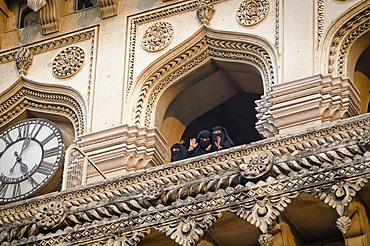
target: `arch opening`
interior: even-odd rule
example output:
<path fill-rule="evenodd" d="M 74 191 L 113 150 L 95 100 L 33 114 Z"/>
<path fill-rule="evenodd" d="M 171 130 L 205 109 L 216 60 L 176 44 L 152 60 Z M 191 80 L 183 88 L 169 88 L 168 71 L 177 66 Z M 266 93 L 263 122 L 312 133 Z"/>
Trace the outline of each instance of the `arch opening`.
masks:
<path fill-rule="evenodd" d="M 355 63 L 354 74 L 354 82 L 356 86 L 360 93 L 360 114 L 366 113 L 370 112 L 369 103 L 370 105 L 370 66 L 369 68 L 370 60 L 370 43 L 364 47 L 363 47 L 359 50 L 362 51 L 357 57 L 358 57 Z M 365 35 L 369 41 L 370 42 L 370 32 Z"/>
<path fill-rule="evenodd" d="M 227 61 L 223 61 L 213 59 L 169 88 L 162 96 L 158 103 L 157 111 L 162 109 L 162 117 L 156 117 L 156 125 L 161 131 L 168 143 L 168 147 L 177 142 L 185 142 L 187 146 L 190 139 L 196 137 L 199 131 L 205 129 L 210 129 L 214 126 L 221 125 L 227 129 L 230 136 L 236 145 L 248 143 L 261 139 L 261 138 L 254 126 L 257 121 L 254 101 L 259 99 L 263 92 L 263 81 L 259 70 L 247 63 Z"/>

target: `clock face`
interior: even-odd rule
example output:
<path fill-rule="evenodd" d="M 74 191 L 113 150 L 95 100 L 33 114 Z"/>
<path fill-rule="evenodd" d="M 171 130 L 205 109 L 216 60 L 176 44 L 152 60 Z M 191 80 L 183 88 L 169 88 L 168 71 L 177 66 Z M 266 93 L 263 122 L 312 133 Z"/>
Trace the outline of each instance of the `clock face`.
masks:
<path fill-rule="evenodd" d="M 47 183 L 58 168 L 63 153 L 64 147 L 61 133 L 55 124 L 48 120 L 36 118 L 19 122 L 0 132 L 0 203 L 20 200 L 32 195 L 43 187 Z"/>

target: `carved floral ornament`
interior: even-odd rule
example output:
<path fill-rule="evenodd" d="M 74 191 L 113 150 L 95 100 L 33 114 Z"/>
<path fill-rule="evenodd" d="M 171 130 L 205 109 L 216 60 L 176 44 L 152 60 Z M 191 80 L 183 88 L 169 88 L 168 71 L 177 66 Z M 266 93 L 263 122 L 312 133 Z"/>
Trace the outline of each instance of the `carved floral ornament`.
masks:
<path fill-rule="evenodd" d="M 74 46 L 65 49 L 60 52 L 55 58 L 53 62 L 52 69 L 53 75 L 59 78 L 66 78 L 72 76 L 78 72 L 80 70 L 84 63 L 85 59 L 85 55 L 84 51 L 80 47 Z"/>
<path fill-rule="evenodd" d="M 242 177 L 246 179 L 255 179 L 263 176 L 268 173 L 271 169 L 273 164 L 273 158 L 271 152 L 254 152 L 251 154 L 239 160 L 239 172 Z"/>
<path fill-rule="evenodd" d="M 236 16 L 238 23 L 242 25 L 249 26 L 254 25 L 262 21 L 267 15 L 269 11 L 269 0 L 244 0 L 240 5 Z"/>
<path fill-rule="evenodd" d="M 201 23 L 202 24 L 208 25 L 210 20 L 213 16 L 215 11 L 215 9 L 211 1 L 212 0 L 199 0 L 199 6 L 196 12 L 197 16 Z"/>
<path fill-rule="evenodd" d="M 60 224 L 62 223 L 66 216 L 66 211 L 65 207 L 61 201 L 54 201 L 47 204 L 41 205 L 38 212 L 36 213 L 35 217 L 37 221 L 37 226 L 42 229 L 51 229 L 56 227 Z"/>
<path fill-rule="evenodd" d="M 157 23 L 156 23 L 151 26 L 146 30 L 142 40 L 142 46 L 144 50 L 151 52 L 157 51 L 162 49 L 169 45 L 169 44 L 172 40 L 174 35 L 174 30 L 173 25 L 167 22 L 159 22 Z"/>
<path fill-rule="evenodd" d="M 28 48 L 23 47 L 21 48 L 20 48 L 16 54 L 16 65 L 20 74 L 24 76 L 27 72 L 32 63 L 33 58 L 33 54 L 32 53 Z"/>

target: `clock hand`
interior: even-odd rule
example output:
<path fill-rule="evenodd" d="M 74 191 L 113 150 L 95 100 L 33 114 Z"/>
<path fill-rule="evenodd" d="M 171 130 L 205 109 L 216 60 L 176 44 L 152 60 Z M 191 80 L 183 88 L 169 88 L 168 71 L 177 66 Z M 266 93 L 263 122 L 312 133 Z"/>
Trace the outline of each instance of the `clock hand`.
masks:
<path fill-rule="evenodd" d="M 26 138 L 23 143 L 21 148 L 21 152 L 19 153 L 19 157 L 20 159 L 23 152 L 29 145 L 31 141 L 34 130 L 35 132 L 36 127 L 38 124 L 40 119 L 38 118 L 36 122 L 34 127 L 33 128 L 31 132 Z"/>
<path fill-rule="evenodd" d="M 14 152 L 15 157 L 16 155 L 16 160 L 13 166 L 11 167 L 10 172 L 13 172 L 15 167 L 18 162 L 21 162 L 21 156 L 22 154 L 29 145 L 31 141 L 33 133 L 35 130 L 40 120 L 39 118 L 38 118 L 35 124 L 35 125 L 31 131 L 31 132 L 25 139 L 22 145 L 19 155 L 17 151 Z"/>

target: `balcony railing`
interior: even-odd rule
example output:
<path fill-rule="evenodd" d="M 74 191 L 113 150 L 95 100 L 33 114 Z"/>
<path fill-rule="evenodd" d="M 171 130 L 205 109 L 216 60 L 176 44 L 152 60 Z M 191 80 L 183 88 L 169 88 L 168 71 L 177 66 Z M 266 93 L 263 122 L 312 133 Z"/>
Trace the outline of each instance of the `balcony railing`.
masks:
<path fill-rule="evenodd" d="M 66 151 L 65 159 L 65 163 L 64 167 L 63 176 L 62 190 L 70 189 L 84 185 L 99 182 L 97 181 L 105 180 L 106 178 L 102 171 L 97 167 L 81 149 L 77 146 L 73 144 L 74 145 L 70 145 Z"/>

